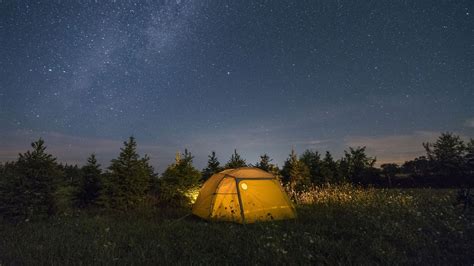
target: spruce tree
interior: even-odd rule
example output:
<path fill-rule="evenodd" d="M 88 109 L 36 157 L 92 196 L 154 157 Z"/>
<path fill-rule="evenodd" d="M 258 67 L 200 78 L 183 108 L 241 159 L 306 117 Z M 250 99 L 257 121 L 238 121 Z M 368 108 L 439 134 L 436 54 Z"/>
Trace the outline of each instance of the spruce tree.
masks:
<path fill-rule="evenodd" d="M 209 157 L 207 166 L 202 172 L 202 180 L 205 181 L 211 177 L 212 175 L 221 171 L 220 162 L 219 162 L 217 157 L 215 151 L 212 151 L 210 155 L 209 154 L 208 159 Z"/>
<path fill-rule="evenodd" d="M 55 212 L 55 193 L 59 182 L 63 174 L 60 170 L 55 158 L 50 154 L 46 153 L 46 146 L 41 138 L 31 144 L 33 150 L 20 155 L 15 165 L 15 173 L 8 182 L 10 198 L 3 202 L 5 208 L 6 214 L 12 216 L 33 217 L 37 216 L 50 215 Z"/>
<path fill-rule="evenodd" d="M 321 174 L 322 163 L 321 161 L 320 154 L 316 151 L 309 150 L 305 150 L 305 151 L 300 157 L 300 161 L 301 161 L 308 167 L 310 172 L 311 182 L 315 184 L 321 184 L 327 182 L 327 181 Z"/>
<path fill-rule="evenodd" d="M 329 183 L 338 183 L 342 181 L 339 177 L 341 175 L 337 174 L 339 173 L 338 166 L 337 162 L 335 161 L 329 151 L 326 151 L 325 156 L 322 161 L 321 170 L 321 175 L 323 176 L 325 181 Z"/>
<path fill-rule="evenodd" d="M 228 162 L 226 163 L 225 168 L 226 169 L 234 169 L 242 167 L 246 167 L 247 165 L 245 160 L 241 158 L 240 154 L 238 154 L 236 149 L 234 149 L 234 152 Z"/>
<path fill-rule="evenodd" d="M 144 200 L 152 182 L 151 169 L 148 163 L 149 158 L 146 156 L 141 159 L 136 150 L 137 144 L 134 137 L 130 137 L 128 141 L 124 143 L 124 147 L 122 148 L 118 158 L 112 160 L 105 177 L 106 177 L 104 184 L 104 193 L 101 194 L 100 202 L 107 207 L 121 209 L 129 209 L 137 206 L 144 201 Z"/>
<path fill-rule="evenodd" d="M 282 172 L 283 182 L 289 184 L 292 189 L 301 190 L 306 186 L 310 185 L 311 180 L 310 179 L 310 175 L 308 167 L 304 163 L 298 159 L 296 152 L 292 149 L 288 159 L 285 162 Z"/>
<path fill-rule="evenodd" d="M 260 156 L 260 161 L 254 166 L 268 172 L 272 170 L 273 165 L 271 163 L 272 160 L 266 153 Z"/>
<path fill-rule="evenodd" d="M 272 159 L 266 154 L 264 154 L 260 156 L 260 161 L 254 166 L 270 173 L 276 178 L 281 181 L 281 175 L 280 170 L 277 165 L 271 163 L 272 161 Z"/>
<path fill-rule="evenodd" d="M 82 179 L 79 187 L 77 192 L 75 201 L 77 206 L 82 207 L 87 207 L 95 204 L 99 196 L 100 191 L 101 187 L 101 178 L 102 172 L 94 154 L 91 154 L 87 160 L 87 164 L 82 167 Z"/>
<path fill-rule="evenodd" d="M 162 176 L 159 183 L 159 195 L 162 204 L 173 206 L 185 205 L 191 202 L 196 195 L 201 177 L 201 173 L 193 166 L 193 157 L 192 155 L 186 148 L 183 154 L 178 153 L 175 159 L 175 163 L 170 165 L 165 171 Z"/>

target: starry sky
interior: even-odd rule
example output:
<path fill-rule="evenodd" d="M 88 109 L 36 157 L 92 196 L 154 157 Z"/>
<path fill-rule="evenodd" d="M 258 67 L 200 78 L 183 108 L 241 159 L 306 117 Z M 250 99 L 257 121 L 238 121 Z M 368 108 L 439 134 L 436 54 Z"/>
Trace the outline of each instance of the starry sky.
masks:
<path fill-rule="evenodd" d="M 261 154 L 268 153 L 280 166 L 292 148 L 301 153 L 304 149 L 329 150 L 338 158 L 348 146 L 367 146 L 367 151 L 381 162 L 401 162 L 423 154 L 422 142 L 435 139 L 440 132 L 451 131 L 465 138 L 474 137 L 474 1 L 464 1 L 379 1 L 208 1 L 164 0 L 152 1 L 98 0 L 26 1 L 0 0 L 0 161 L 14 160 L 18 153 L 28 150 L 30 142 L 40 137 L 44 138 L 50 150 L 62 162 L 83 164 L 90 153 L 95 152 L 104 166 L 117 155 L 124 139 L 133 134 L 137 139 L 140 152 L 149 154 L 159 173 L 173 161 L 176 151 L 188 148 L 195 156 L 195 165 L 203 168 L 211 150 L 215 150 L 221 162 L 227 161 L 234 148 L 250 163 L 255 163 Z"/>

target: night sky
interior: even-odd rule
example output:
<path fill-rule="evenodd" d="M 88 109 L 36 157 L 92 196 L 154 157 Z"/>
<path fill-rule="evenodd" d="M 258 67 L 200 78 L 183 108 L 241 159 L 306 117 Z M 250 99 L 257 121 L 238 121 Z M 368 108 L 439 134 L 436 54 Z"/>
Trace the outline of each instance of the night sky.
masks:
<path fill-rule="evenodd" d="M 307 148 L 332 152 L 337 159 L 348 146 L 366 146 L 370 155 L 377 156 L 379 163 L 389 161 L 400 162 L 423 154 L 422 142 L 434 140 L 440 132 L 452 131 L 466 138 L 474 136 L 474 4 L 473 0 L 461 1 L 186 1 L 25 1 L 1 0 L 0 5 L 0 161 L 14 160 L 19 152 L 27 151 L 32 140 L 43 137 L 50 150 L 62 162 L 83 164 L 90 153 L 95 152 L 104 165 L 119 152 L 123 140 L 133 134 L 137 139 L 140 152 L 149 154 L 159 173 L 174 160 L 174 153 L 187 147 L 195 156 L 195 165 L 203 168 L 211 150 L 215 150 L 222 164 L 226 162 L 234 148 L 250 163 L 255 163 L 260 155 L 267 152 L 280 167 L 292 148 L 301 153 Z"/>

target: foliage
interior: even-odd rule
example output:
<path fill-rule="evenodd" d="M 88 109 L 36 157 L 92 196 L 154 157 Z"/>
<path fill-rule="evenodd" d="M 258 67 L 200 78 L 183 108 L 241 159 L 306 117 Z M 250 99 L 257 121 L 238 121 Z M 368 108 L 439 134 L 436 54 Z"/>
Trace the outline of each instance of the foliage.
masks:
<path fill-rule="evenodd" d="M 162 176 L 158 186 L 158 195 L 161 205 L 174 206 L 182 206 L 189 205 L 193 199 L 194 194 L 188 192 L 194 190 L 200 185 L 201 173 L 192 165 L 193 159 L 192 155 L 186 148 L 185 151 L 182 155 L 177 154 L 175 162 L 166 169 Z"/>
<path fill-rule="evenodd" d="M 314 184 L 321 184 L 325 183 L 329 181 L 329 179 L 327 179 L 323 176 L 321 172 L 322 168 L 322 162 L 320 156 L 320 155 L 317 151 L 309 150 L 305 150 L 301 156 L 300 157 L 300 161 L 306 165 L 308 167 L 310 175 L 311 182 Z"/>
<path fill-rule="evenodd" d="M 59 167 L 63 173 L 63 177 L 61 181 L 61 185 L 64 186 L 69 186 L 77 188 L 80 184 L 82 178 L 82 174 L 81 169 L 77 165 L 59 164 Z"/>
<path fill-rule="evenodd" d="M 224 168 L 227 169 L 234 169 L 247 166 L 246 161 L 242 158 L 241 158 L 240 154 L 238 154 L 236 149 L 234 149 L 234 152 L 229 160 L 226 164 Z"/>
<path fill-rule="evenodd" d="M 202 172 L 202 180 L 205 181 L 210 178 L 213 174 L 220 172 L 222 169 L 220 166 L 220 162 L 219 162 L 217 157 L 215 151 L 212 151 L 210 155 L 207 157 L 209 158 L 208 161 L 207 166 Z"/>
<path fill-rule="evenodd" d="M 285 162 L 282 171 L 283 182 L 289 184 L 291 188 L 295 189 L 300 190 L 311 183 L 310 177 L 310 173 L 308 168 L 303 162 L 298 159 L 296 152 L 292 149 L 291 153 Z"/>
<path fill-rule="evenodd" d="M 255 164 L 255 167 L 261 169 L 270 173 L 276 178 L 279 180 L 281 180 L 281 175 L 280 170 L 277 165 L 276 165 L 270 162 L 274 161 L 266 153 L 260 156 L 260 161 Z"/>
<path fill-rule="evenodd" d="M 368 169 L 373 168 L 376 160 L 377 159 L 367 156 L 365 151 L 367 147 L 358 147 L 354 148 L 349 146 L 349 151 L 344 150 L 344 156 L 340 162 L 340 169 L 342 176 L 344 176 L 345 180 L 351 181 L 355 184 L 365 184 L 369 183 L 366 174 Z"/>
<path fill-rule="evenodd" d="M 19 155 L 19 157 L 15 164 L 8 166 L 10 171 L 6 174 L 4 182 L 2 182 L 1 197 L 1 213 L 6 216 L 31 218 L 39 216 L 50 215 L 56 211 L 55 200 L 55 194 L 60 180 L 63 174 L 60 170 L 55 158 L 50 154 L 46 153 L 46 147 L 43 140 L 39 140 L 31 144 L 33 150 Z"/>
<path fill-rule="evenodd" d="M 76 193 L 76 197 L 75 202 L 77 206 L 82 207 L 87 207 L 92 205 L 96 205 L 96 202 L 100 194 L 101 186 L 101 178 L 102 172 L 96 158 L 94 154 L 91 154 L 87 160 L 87 164 L 82 167 L 82 179 L 79 187 Z"/>
<path fill-rule="evenodd" d="M 137 144 L 134 137 L 130 137 L 128 142 L 124 142 L 124 147 L 122 148 L 118 158 L 112 160 L 107 172 L 104 176 L 103 192 L 100 196 L 99 200 L 102 205 L 109 208 L 120 209 L 129 209 L 138 207 L 139 205 L 143 203 L 150 188 L 153 176 L 152 175 L 152 169 L 148 162 L 149 160 L 148 156 L 142 157 L 141 159 L 136 150 Z"/>
<path fill-rule="evenodd" d="M 401 169 L 400 168 L 397 164 L 393 163 L 387 163 L 381 165 L 382 173 L 383 176 L 387 179 L 388 187 L 392 187 L 392 181 L 396 176 L 396 175 L 400 173 Z"/>
<path fill-rule="evenodd" d="M 341 176 L 339 172 L 338 164 L 333 158 L 329 151 L 326 151 L 325 156 L 322 161 L 321 164 L 321 175 L 323 176 L 327 183 L 337 184 L 342 182 L 342 180 Z"/>
<path fill-rule="evenodd" d="M 265 153 L 266 154 L 264 154 L 260 156 L 260 161 L 255 164 L 255 167 L 263 170 L 268 172 L 272 169 L 273 165 L 274 164 L 271 164 L 272 159 L 269 156 L 269 155 Z"/>
<path fill-rule="evenodd" d="M 447 132 L 448 133 L 442 133 L 435 143 L 422 143 L 426 151 L 428 159 L 432 162 L 433 169 L 432 170 L 436 173 L 446 178 L 452 177 L 459 178 L 462 174 L 463 158 L 465 150 L 465 146 L 463 142 L 460 137 L 451 133 Z"/>

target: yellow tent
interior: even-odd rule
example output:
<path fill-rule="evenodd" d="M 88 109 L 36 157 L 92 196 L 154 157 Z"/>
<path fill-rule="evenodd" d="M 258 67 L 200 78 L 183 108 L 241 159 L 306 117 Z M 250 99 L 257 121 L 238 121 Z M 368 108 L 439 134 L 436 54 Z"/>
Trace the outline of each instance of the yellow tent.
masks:
<path fill-rule="evenodd" d="M 192 210 L 193 214 L 208 220 L 227 221 L 231 221 L 241 223 L 252 223 L 258 221 L 278 220 L 296 218 L 296 213 L 295 208 L 289 199 L 278 181 L 272 174 L 257 168 L 245 168 L 229 169 L 213 175 L 204 184 L 200 191 Z"/>

